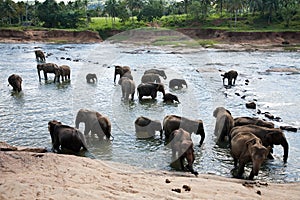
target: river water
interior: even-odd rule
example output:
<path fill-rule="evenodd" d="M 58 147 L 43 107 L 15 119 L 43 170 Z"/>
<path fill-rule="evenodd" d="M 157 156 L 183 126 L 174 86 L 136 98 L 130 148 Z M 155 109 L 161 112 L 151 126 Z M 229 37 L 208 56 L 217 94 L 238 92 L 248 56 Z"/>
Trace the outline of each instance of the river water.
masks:
<path fill-rule="evenodd" d="M 170 51 L 159 47 L 147 46 L 128 46 L 105 42 L 98 44 L 0 44 L 0 83 L 0 140 L 5 141 L 12 145 L 43 147 L 51 149 L 51 140 L 47 127 L 48 121 L 55 119 L 74 127 L 76 113 L 81 108 L 85 108 L 95 110 L 109 117 L 112 123 L 112 134 L 115 140 L 111 142 L 101 142 L 94 138 L 87 137 L 89 152 L 85 155 L 93 158 L 118 162 L 155 170 L 159 169 L 174 170 L 170 167 L 171 157 L 171 151 L 157 135 L 154 139 L 142 140 L 136 139 L 133 121 L 139 116 L 145 116 L 162 121 L 166 114 L 175 114 L 195 119 L 203 119 L 206 137 L 202 147 L 195 146 L 196 160 L 193 167 L 200 173 L 207 173 L 230 177 L 233 166 L 233 160 L 230 155 L 229 149 L 216 145 L 214 130 L 215 119 L 212 115 L 214 109 L 219 106 L 223 106 L 230 110 L 234 117 L 243 116 L 256 116 L 264 119 L 263 115 L 256 114 L 256 110 L 247 109 L 244 104 L 249 101 L 256 100 L 257 106 L 262 112 L 268 112 L 281 118 L 282 122 L 274 122 L 276 126 L 285 125 L 300 127 L 300 92 L 299 88 L 300 74 L 285 72 L 267 72 L 268 69 L 300 68 L 299 62 L 300 54 L 296 52 L 232 52 L 204 49 L 185 52 Z M 127 65 L 131 67 L 136 86 L 140 83 L 140 78 L 146 69 L 155 68 L 164 69 L 169 78 L 162 80 L 167 90 L 178 96 L 181 104 L 164 104 L 160 93 L 155 101 L 147 100 L 139 102 L 136 95 L 134 102 L 125 102 L 121 100 L 121 87 L 113 84 L 113 78 L 114 70 L 113 65 Z M 274 182 L 300 182 L 300 140 L 299 131 L 296 133 L 284 131 L 290 146 L 288 162 L 284 164 L 282 160 L 283 152 L 281 146 L 274 146 L 274 160 L 268 160 L 262 167 L 256 179 Z M 47 62 L 53 62 L 59 65 L 66 64 L 72 68 L 71 81 L 63 83 L 53 83 L 53 75 L 49 75 L 49 81 L 38 81 L 35 56 L 33 51 L 37 46 L 47 53 Z M 225 71 L 235 68 L 239 73 L 236 86 L 229 88 L 223 87 L 219 69 Z M 9 75 L 14 73 L 19 74 L 23 79 L 23 91 L 19 94 L 14 94 L 11 87 L 7 86 L 7 79 Z M 168 82 L 173 78 L 183 78 L 188 82 L 188 87 L 181 90 L 171 91 L 168 87 Z M 95 84 L 87 84 L 85 78 L 87 73 L 96 73 L 99 81 Z M 198 144 L 200 139 L 197 135 L 192 135 L 194 144 Z M 245 80 L 249 80 L 249 84 L 245 85 Z M 249 173 L 248 167 L 245 173 Z M 81 124 L 80 129 L 85 127 Z M 245 99 L 240 98 L 245 95 Z"/>

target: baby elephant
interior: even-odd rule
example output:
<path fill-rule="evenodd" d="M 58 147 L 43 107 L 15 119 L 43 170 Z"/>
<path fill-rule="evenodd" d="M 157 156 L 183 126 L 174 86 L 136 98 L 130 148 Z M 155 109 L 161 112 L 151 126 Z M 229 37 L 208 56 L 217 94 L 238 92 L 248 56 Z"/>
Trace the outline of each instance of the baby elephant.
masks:
<path fill-rule="evenodd" d="M 257 176 L 260 168 L 262 164 L 265 160 L 271 149 L 271 147 L 270 146 L 266 148 L 262 145 L 262 141 L 260 139 L 250 132 L 240 132 L 233 137 L 231 141 L 231 154 L 234 160 L 234 167 L 236 168 L 238 167 L 238 171 L 237 175 L 238 177 L 242 177 L 244 170 L 245 165 L 249 162 L 252 162 L 252 171 L 250 172 L 249 179 L 252 180 L 254 176 Z M 239 166 L 236 165 L 239 161 Z"/>
<path fill-rule="evenodd" d="M 172 161 L 176 161 L 179 157 L 181 169 L 183 170 L 186 168 L 192 173 L 197 176 L 199 172 L 194 171 L 193 166 L 193 165 L 195 158 L 193 146 L 193 141 L 192 141 L 190 133 L 181 128 L 179 128 L 179 129 L 172 132 L 170 136 L 171 141 L 172 157 Z M 184 159 L 186 159 L 188 163 L 185 168 L 184 165 Z"/>
<path fill-rule="evenodd" d="M 236 81 L 238 75 L 237 71 L 233 70 L 231 70 L 221 75 L 222 77 L 223 75 L 223 86 L 226 78 L 228 79 L 228 85 L 230 86 L 235 85 L 235 81 Z M 233 80 L 233 84 L 232 82 Z"/>
<path fill-rule="evenodd" d="M 44 51 L 38 50 L 33 51 L 35 52 L 36 60 L 44 63 L 46 62 L 45 56 L 43 52 Z"/>
<path fill-rule="evenodd" d="M 184 85 L 186 88 L 188 87 L 186 81 L 183 79 L 173 79 L 169 81 L 169 88 L 174 89 L 182 89 Z"/>
<path fill-rule="evenodd" d="M 96 74 L 94 74 L 90 73 L 86 75 L 86 79 L 87 83 L 95 83 L 97 81 L 97 77 Z"/>
<path fill-rule="evenodd" d="M 22 90 L 22 79 L 19 75 L 13 74 L 9 76 L 8 80 L 9 84 L 13 87 L 13 91 L 17 92 L 21 92 Z"/>
<path fill-rule="evenodd" d="M 66 81 L 67 79 L 70 80 L 70 78 L 71 70 L 69 66 L 65 65 L 61 65 L 60 67 L 59 65 L 59 72 L 61 76 L 62 80 L 62 81 Z"/>
<path fill-rule="evenodd" d="M 134 121 L 136 133 L 137 138 L 145 139 L 146 138 L 150 138 L 155 136 L 155 132 L 158 131 L 160 132 L 160 136 L 162 139 L 162 134 L 163 132 L 161 122 L 157 120 L 152 120 L 146 117 L 142 116 L 139 117 Z"/>
<path fill-rule="evenodd" d="M 176 100 L 177 103 L 181 103 L 180 102 L 177 96 L 170 93 L 166 93 L 164 97 L 163 98 L 163 102 L 168 103 L 174 103 Z"/>
<path fill-rule="evenodd" d="M 48 122 L 48 129 L 50 133 L 53 147 L 52 150 L 56 152 L 60 152 L 65 150 L 69 150 L 73 153 L 78 153 L 82 147 L 84 149 L 82 150 L 87 150 L 87 146 L 85 138 L 82 132 L 76 128 L 65 125 L 64 126 L 61 122 L 54 120 Z"/>
<path fill-rule="evenodd" d="M 218 143 L 219 142 L 223 142 L 230 138 L 230 132 L 231 130 L 234 126 L 234 120 L 232 116 L 231 115 L 230 111 L 229 111 L 223 107 L 218 107 L 214 110 L 213 115 L 216 119 L 214 134 L 216 135 Z"/>

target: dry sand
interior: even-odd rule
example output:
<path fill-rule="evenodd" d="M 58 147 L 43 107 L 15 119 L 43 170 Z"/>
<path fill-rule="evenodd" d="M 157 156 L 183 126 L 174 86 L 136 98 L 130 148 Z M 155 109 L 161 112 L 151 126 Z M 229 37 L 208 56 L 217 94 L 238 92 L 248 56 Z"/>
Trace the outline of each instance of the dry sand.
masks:
<path fill-rule="evenodd" d="M 10 200 L 15 199 L 84 199 L 88 200 L 103 199 L 273 199 L 300 199 L 300 183 L 281 184 L 269 183 L 263 183 L 256 181 L 249 181 L 222 177 L 213 175 L 201 174 L 197 177 L 189 173 L 179 172 L 171 172 L 155 170 L 145 170 L 122 164 L 69 155 L 65 155 L 50 153 L 38 153 L 19 151 L 0 151 L 0 199 L 6 199 Z M 182 187 L 186 185 L 192 189 L 188 192 Z M 181 194 L 172 190 L 174 189 L 181 189 Z M 171 183 L 166 183 L 167 178 Z"/>

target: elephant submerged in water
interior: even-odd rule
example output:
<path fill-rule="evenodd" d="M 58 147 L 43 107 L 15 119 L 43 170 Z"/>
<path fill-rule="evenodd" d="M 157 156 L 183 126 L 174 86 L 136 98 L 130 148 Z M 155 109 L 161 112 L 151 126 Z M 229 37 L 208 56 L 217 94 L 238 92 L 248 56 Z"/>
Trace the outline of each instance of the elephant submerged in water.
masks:
<path fill-rule="evenodd" d="M 35 50 L 34 52 L 35 52 L 36 59 L 39 63 L 40 60 L 40 62 L 44 62 L 45 64 L 46 61 L 45 56 L 43 51 L 39 50 Z"/>
<path fill-rule="evenodd" d="M 157 92 L 160 91 L 163 95 L 164 97 L 165 93 L 164 85 L 160 83 L 141 83 L 137 88 L 139 100 L 142 100 L 143 96 L 151 96 L 152 99 L 155 99 L 157 96 Z"/>
<path fill-rule="evenodd" d="M 223 85 L 225 85 L 225 80 L 227 77 L 228 81 L 228 85 L 230 86 L 235 85 L 235 81 L 236 81 L 238 75 L 237 71 L 233 70 L 229 70 L 231 71 L 226 72 L 220 76 L 224 77 L 223 78 Z M 232 82 L 233 80 L 233 84 Z"/>
<path fill-rule="evenodd" d="M 17 92 L 21 92 L 22 90 L 22 79 L 19 75 L 15 74 L 11 74 L 13 75 L 10 75 L 8 79 L 9 85 L 11 85 L 13 87 L 13 91 Z"/>
<path fill-rule="evenodd" d="M 170 93 L 166 93 L 163 98 L 163 102 L 168 103 L 176 103 L 174 102 L 180 103 L 180 102 L 177 96 L 175 95 Z"/>
<path fill-rule="evenodd" d="M 82 147 L 83 149 L 84 150 L 88 150 L 85 138 L 82 132 L 79 130 L 73 127 L 67 126 L 69 125 L 63 125 L 61 122 L 54 120 L 48 122 L 48 130 L 49 130 L 52 142 L 52 150 L 55 152 L 61 152 L 65 150 L 69 150 L 73 153 L 77 153 L 79 152 Z"/>
<path fill-rule="evenodd" d="M 218 143 L 219 142 L 223 142 L 227 139 L 225 138 L 229 139 L 229 135 L 231 130 L 234 126 L 234 120 L 230 112 L 223 107 L 218 107 L 214 110 L 213 115 L 216 119 L 214 134 L 216 135 Z"/>
<path fill-rule="evenodd" d="M 95 83 L 97 81 L 97 77 L 96 74 L 92 73 L 88 73 L 86 76 L 86 79 L 87 83 Z"/>
<path fill-rule="evenodd" d="M 40 71 L 43 71 L 44 73 L 44 77 L 47 82 L 48 79 L 47 73 L 51 73 L 55 74 L 54 83 L 57 79 L 59 81 L 60 72 L 59 68 L 56 64 L 52 63 L 41 63 L 43 64 L 38 64 L 37 67 L 38 77 L 39 75 L 39 81 L 41 81 Z"/>
<path fill-rule="evenodd" d="M 137 118 L 134 123 L 135 127 L 136 134 L 137 138 L 142 138 L 142 139 L 146 138 L 150 138 L 155 136 L 155 132 L 158 131 L 160 132 L 160 137 L 162 138 L 163 131 L 162 128 L 161 122 L 157 120 L 152 120 L 149 118 L 142 116 L 141 116 Z"/>

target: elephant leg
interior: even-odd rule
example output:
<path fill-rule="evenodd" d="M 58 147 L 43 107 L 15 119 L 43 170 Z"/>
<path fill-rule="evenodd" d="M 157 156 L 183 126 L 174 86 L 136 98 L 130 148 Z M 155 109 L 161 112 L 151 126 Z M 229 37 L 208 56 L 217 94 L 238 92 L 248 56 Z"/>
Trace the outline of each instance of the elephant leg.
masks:
<path fill-rule="evenodd" d="M 48 80 L 47 74 L 48 73 L 44 71 L 44 76 L 45 80 Z"/>
<path fill-rule="evenodd" d="M 157 92 L 153 92 L 151 95 L 152 99 L 155 99 L 157 96 Z"/>
<path fill-rule="evenodd" d="M 238 172 L 238 176 L 239 178 L 242 177 L 242 176 L 244 172 L 245 163 L 241 162 L 239 164 Z"/>
<path fill-rule="evenodd" d="M 251 171 L 248 179 L 251 180 L 253 180 L 254 176 L 253 169 Z"/>
<path fill-rule="evenodd" d="M 180 165 L 182 170 L 185 170 L 184 165 L 184 156 L 180 156 Z"/>
<path fill-rule="evenodd" d="M 133 101 L 134 100 L 134 96 L 135 92 L 134 91 L 131 95 L 131 100 Z"/>

